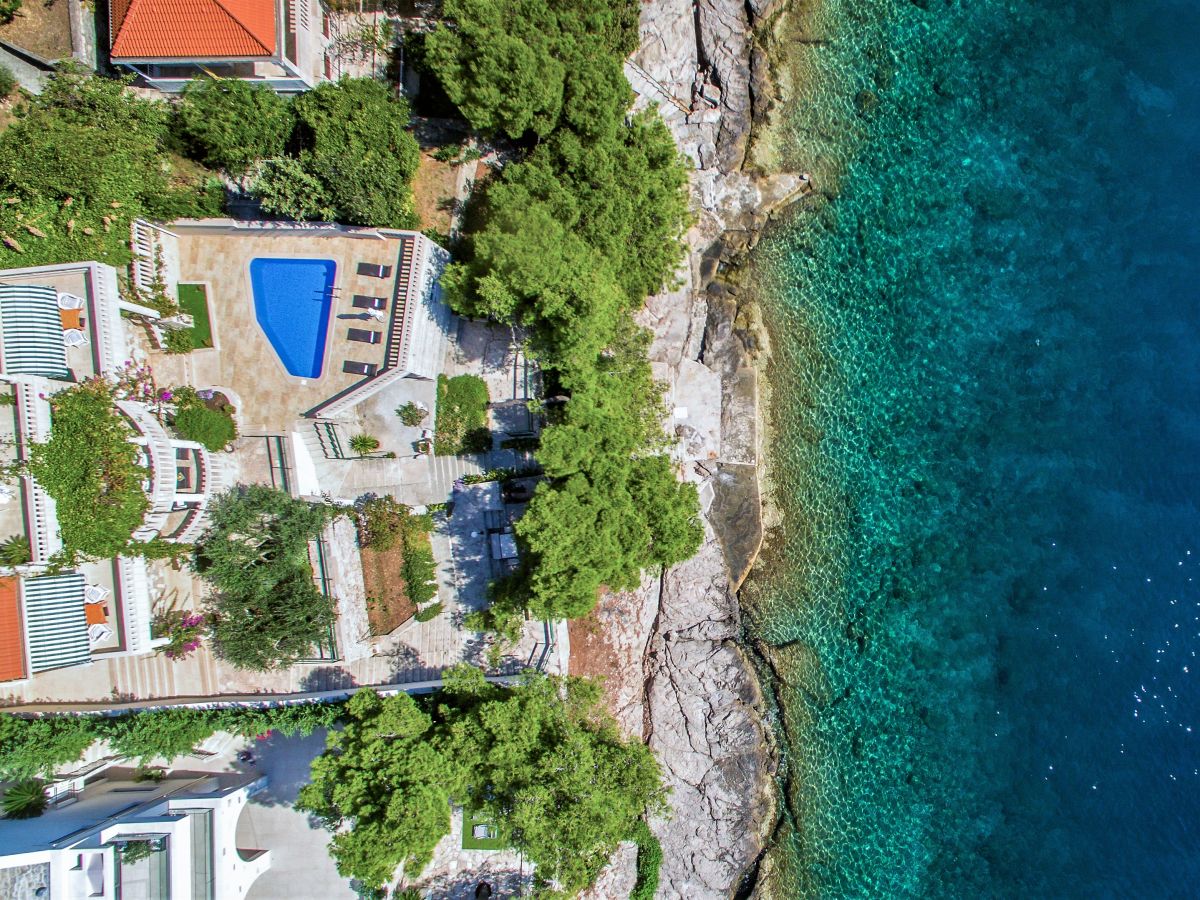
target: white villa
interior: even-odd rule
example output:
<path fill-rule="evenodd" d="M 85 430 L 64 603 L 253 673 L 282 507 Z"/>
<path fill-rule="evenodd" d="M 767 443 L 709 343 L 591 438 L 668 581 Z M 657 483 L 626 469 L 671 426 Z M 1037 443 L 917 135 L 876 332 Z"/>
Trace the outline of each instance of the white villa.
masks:
<path fill-rule="evenodd" d="M 234 78 L 264 84 L 281 93 L 299 93 L 326 79 L 338 77 L 338 64 L 329 52 L 333 39 L 329 9 L 319 0 L 192 0 L 186 4 L 173 0 L 111 0 L 108 17 L 111 61 L 142 77 L 149 86 L 168 93 L 180 92 L 190 79 L 206 74 L 218 78 Z"/>
<path fill-rule="evenodd" d="M 163 781 L 134 781 L 129 770 L 109 770 L 51 796 L 51 807 L 38 818 L 22 820 L 0 819 L 0 895 L 13 900 L 103 898 L 107 900 L 167 900 L 174 897 L 195 900 L 242 900 L 258 877 L 270 867 L 270 851 L 238 848 L 236 836 L 239 819 L 248 799 L 264 787 L 267 779 L 241 775 L 171 772 Z"/>
<path fill-rule="evenodd" d="M 46 575 L 47 564 L 62 547 L 54 500 L 30 476 L 23 476 L 18 488 L 0 484 L 0 537 L 23 535 L 28 539 L 31 561 L 0 581 L 0 680 L 21 680 L 48 669 L 89 663 L 96 652 L 129 655 L 145 653 L 161 643 L 151 636 L 151 600 L 146 559 L 137 556 L 86 564 L 74 572 Z M 130 364 L 133 344 L 123 312 L 154 321 L 159 313 L 121 297 L 115 268 L 99 262 L 0 270 L 0 383 L 12 385 L 12 415 L 0 417 L 0 426 L 8 462 L 27 458 L 31 443 L 47 441 L 53 426 L 50 399 L 56 392 L 91 377 L 117 375 Z M 233 482 L 224 465 L 199 444 L 170 436 L 145 398 L 120 399 L 116 405 L 133 428 L 150 476 L 145 486 L 151 505 L 133 539 L 147 541 L 156 537 L 183 542 L 193 541 L 207 524 L 204 513 L 209 496 Z"/>

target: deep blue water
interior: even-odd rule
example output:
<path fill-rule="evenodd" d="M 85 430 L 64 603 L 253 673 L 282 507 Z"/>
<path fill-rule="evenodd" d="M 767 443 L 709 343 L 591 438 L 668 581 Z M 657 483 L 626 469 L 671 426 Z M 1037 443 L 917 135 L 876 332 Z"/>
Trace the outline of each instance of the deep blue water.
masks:
<path fill-rule="evenodd" d="M 789 159 L 830 191 L 769 240 L 761 252 L 777 341 L 777 494 L 790 512 L 770 548 L 790 566 L 750 590 L 752 621 L 776 670 L 788 821 L 777 842 L 775 893 L 792 896 L 1178 898 L 1200 897 L 1200 310 L 1200 3 L 1027 1 L 959 3 L 829 0 L 807 34 L 829 39 L 797 53 L 806 89 L 789 111 Z"/>
<path fill-rule="evenodd" d="M 281 258 L 255 258 L 249 265 L 256 319 L 285 368 L 293 376 L 318 378 L 322 372 L 337 264 L 333 260 Z"/>

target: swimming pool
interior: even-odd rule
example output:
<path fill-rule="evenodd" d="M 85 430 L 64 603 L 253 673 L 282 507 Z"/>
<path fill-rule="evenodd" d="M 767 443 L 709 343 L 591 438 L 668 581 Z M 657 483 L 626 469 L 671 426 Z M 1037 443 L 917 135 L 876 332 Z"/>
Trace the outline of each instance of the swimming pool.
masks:
<path fill-rule="evenodd" d="M 333 260 L 282 258 L 256 258 L 250 262 L 249 269 L 256 319 L 288 373 L 294 376 L 314 378 L 321 376 L 337 264 Z"/>

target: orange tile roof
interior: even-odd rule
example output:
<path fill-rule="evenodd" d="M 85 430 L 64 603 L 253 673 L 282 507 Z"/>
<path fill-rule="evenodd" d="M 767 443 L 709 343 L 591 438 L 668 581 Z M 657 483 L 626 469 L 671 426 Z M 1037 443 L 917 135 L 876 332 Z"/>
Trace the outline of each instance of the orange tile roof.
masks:
<path fill-rule="evenodd" d="M 250 57 L 271 56 L 276 50 L 275 0 L 110 0 L 111 57 L 119 59 L 148 59 Z"/>
<path fill-rule="evenodd" d="M 24 635 L 19 604 L 18 579 L 12 577 L 0 578 L 0 682 L 25 678 Z"/>

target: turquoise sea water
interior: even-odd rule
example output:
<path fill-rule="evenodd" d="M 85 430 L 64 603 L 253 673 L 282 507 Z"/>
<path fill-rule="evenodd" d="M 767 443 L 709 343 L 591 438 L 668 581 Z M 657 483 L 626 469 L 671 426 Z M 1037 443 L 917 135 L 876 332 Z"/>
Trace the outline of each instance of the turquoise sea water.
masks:
<path fill-rule="evenodd" d="M 758 252 L 775 339 L 776 495 L 788 513 L 769 546 L 770 567 L 747 591 L 751 635 L 760 641 L 777 707 L 786 813 L 765 876 L 778 896 L 907 897 L 1183 898 L 1200 896 L 1200 347 L 1200 8 L 1189 2 L 828 0 L 807 26 L 795 67 L 805 86 L 787 114 L 789 162 L 815 173 L 828 194 L 770 237 Z"/>

